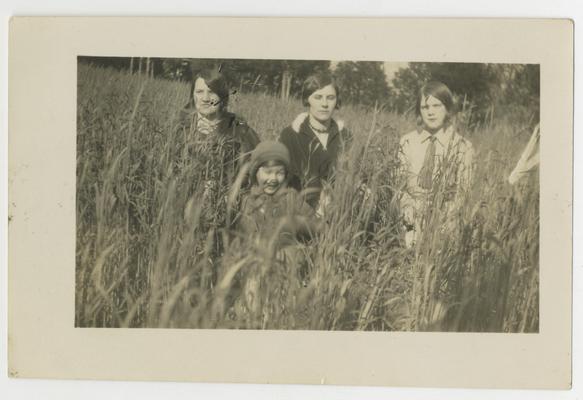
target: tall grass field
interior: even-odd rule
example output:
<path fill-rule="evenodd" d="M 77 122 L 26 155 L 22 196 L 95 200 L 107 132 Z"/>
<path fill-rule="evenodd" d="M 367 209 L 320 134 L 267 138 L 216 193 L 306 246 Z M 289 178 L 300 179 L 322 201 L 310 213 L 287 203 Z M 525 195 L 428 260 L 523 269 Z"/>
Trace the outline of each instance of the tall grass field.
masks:
<path fill-rule="evenodd" d="M 349 151 L 341 156 L 334 186 L 330 188 L 333 201 L 323 229 L 315 239 L 300 245 L 298 263 L 284 262 L 265 244 L 223 229 L 214 231 L 202 228 L 210 210 L 201 200 L 200 162 L 191 168 L 176 168 L 176 157 L 184 146 L 184 138 L 177 133 L 178 113 L 188 100 L 188 84 L 151 78 L 79 63 L 77 102 L 76 277 L 75 320 L 76 327 L 125 327 L 407 331 L 539 332 L 539 186 L 537 173 L 511 187 L 506 180 L 528 139 L 534 124 L 515 115 L 501 115 L 480 126 L 464 127 L 462 112 L 457 130 L 472 142 L 476 153 L 472 185 L 453 214 L 443 205 L 447 194 L 438 184 L 424 218 L 425 226 L 413 248 L 405 248 L 399 199 L 405 180 L 398 163 L 399 137 L 415 128 L 415 118 L 385 110 L 343 106 L 334 117 L 345 121 L 354 138 Z M 231 99 L 229 109 L 245 119 L 263 140 L 273 139 L 303 110 L 300 100 L 285 101 L 260 93 L 239 93 Z M 218 257 L 212 252 L 219 237 L 223 247 Z M 371 192 L 365 197 L 358 185 L 364 180 Z M 255 288 L 253 300 L 247 295 L 250 284 Z M 233 195 L 226 186 L 224 196 Z"/>

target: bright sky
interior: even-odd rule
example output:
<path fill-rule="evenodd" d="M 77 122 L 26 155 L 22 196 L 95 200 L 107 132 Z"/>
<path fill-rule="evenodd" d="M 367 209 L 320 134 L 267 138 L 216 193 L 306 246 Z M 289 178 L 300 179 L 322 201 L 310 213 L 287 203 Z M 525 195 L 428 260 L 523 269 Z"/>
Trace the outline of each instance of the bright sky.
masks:
<path fill-rule="evenodd" d="M 408 63 L 406 62 L 384 62 L 384 66 L 385 74 L 387 77 L 387 81 L 390 83 L 398 69 L 407 67 Z"/>

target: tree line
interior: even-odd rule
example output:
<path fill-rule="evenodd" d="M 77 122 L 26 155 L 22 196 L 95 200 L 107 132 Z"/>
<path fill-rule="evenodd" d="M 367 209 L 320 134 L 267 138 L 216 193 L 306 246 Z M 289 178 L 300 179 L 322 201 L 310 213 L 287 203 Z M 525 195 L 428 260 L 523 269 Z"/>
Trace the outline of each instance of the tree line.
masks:
<path fill-rule="evenodd" d="M 456 95 L 458 104 L 470 124 L 485 122 L 497 115 L 518 115 L 530 120 L 538 119 L 540 104 L 540 68 L 538 64 L 447 63 L 412 62 L 397 71 L 391 81 L 387 81 L 383 62 L 369 61 L 342 61 L 335 63 L 325 60 L 194 59 L 168 58 L 88 57 L 79 57 L 80 62 L 109 67 L 157 78 L 188 81 L 199 70 L 206 68 L 220 68 L 234 91 L 267 93 L 285 99 L 301 96 L 302 83 L 307 76 L 318 70 L 331 71 L 340 85 L 343 103 L 366 107 L 376 107 L 402 113 L 412 113 L 419 88 L 429 80 L 437 80 L 446 84 Z"/>

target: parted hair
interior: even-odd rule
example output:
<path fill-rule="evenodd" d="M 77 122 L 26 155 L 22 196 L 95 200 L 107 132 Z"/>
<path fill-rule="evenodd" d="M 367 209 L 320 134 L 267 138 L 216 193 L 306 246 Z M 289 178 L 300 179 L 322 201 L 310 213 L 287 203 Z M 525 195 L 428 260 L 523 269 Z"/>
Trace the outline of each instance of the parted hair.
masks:
<path fill-rule="evenodd" d="M 453 95 L 451 91 L 444 83 L 437 81 L 429 81 L 420 88 L 416 104 L 416 114 L 418 118 L 418 123 L 422 125 L 421 114 L 421 105 L 424 100 L 431 96 L 437 99 L 443 103 L 447 111 L 447 115 L 445 121 L 448 125 L 456 111 L 456 108 Z"/>
<path fill-rule="evenodd" d="M 189 104 L 190 106 L 194 106 L 194 90 L 196 81 L 200 78 L 204 80 L 205 84 L 219 97 L 220 101 L 219 109 L 223 110 L 227 108 L 230 93 L 226 79 L 219 69 L 206 69 L 192 73 L 192 78 L 190 81 Z"/>
<path fill-rule="evenodd" d="M 309 106 L 308 98 L 316 91 L 321 89 L 329 85 L 333 86 L 336 92 L 337 101 L 336 102 L 336 109 L 340 109 L 341 103 L 340 90 L 335 80 L 331 74 L 327 72 L 316 72 L 306 78 L 302 86 L 302 102 L 305 107 Z"/>

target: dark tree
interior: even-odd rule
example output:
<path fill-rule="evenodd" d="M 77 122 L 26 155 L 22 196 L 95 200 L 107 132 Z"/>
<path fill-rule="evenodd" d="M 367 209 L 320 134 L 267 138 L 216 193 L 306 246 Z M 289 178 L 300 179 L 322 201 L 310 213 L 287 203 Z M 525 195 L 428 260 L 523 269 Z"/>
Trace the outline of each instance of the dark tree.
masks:
<path fill-rule="evenodd" d="M 334 72 L 335 77 L 342 91 L 342 97 L 345 102 L 355 104 L 359 104 L 370 107 L 376 104 L 380 106 L 384 105 L 390 100 L 390 90 L 387 84 L 382 62 L 360 61 L 343 61 L 338 64 Z"/>
<path fill-rule="evenodd" d="M 242 92 L 250 92 L 259 91 L 271 94 L 286 99 L 291 96 L 296 96 L 300 94 L 303 81 L 311 74 L 316 71 L 329 69 L 330 61 L 282 60 L 257 60 L 235 59 L 193 59 L 189 62 L 194 73 L 198 70 L 210 67 L 221 68 L 231 87 Z"/>

